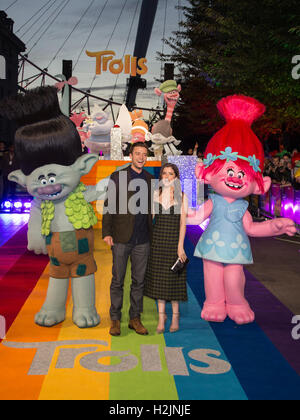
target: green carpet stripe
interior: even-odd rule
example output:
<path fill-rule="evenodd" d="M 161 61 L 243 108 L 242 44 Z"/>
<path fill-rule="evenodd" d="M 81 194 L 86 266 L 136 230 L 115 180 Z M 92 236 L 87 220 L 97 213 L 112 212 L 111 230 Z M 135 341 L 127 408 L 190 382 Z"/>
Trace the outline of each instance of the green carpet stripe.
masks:
<path fill-rule="evenodd" d="M 164 352 L 165 344 L 164 336 L 156 334 L 156 328 L 158 320 L 157 308 L 154 300 L 148 298 L 144 298 L 144 312 L 142 316 L 142 320 L 149 332 L 149 336 L 142 336 L 129 329 L 128 326 L 130 299 L 131 265 L 129 261 L 125 281 L 123 307 L 122 312 L 121 333 L 121 337 L 112 337 L 111 346 L 111 351 L 125 353 L 111 358 L 111 365 L 114 364 L 116 369 L 120 368 L 120 372 L 114 372 L 110 374 L 110 387 L 109 400 L 178 400 L 178 395 L 174 379 L 169 373 Z"/>

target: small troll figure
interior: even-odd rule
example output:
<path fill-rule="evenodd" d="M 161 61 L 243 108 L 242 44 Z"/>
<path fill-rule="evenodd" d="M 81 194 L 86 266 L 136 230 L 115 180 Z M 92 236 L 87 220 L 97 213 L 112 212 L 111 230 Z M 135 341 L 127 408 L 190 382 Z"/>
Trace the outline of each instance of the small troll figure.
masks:
<path fill-rule="evenodd" d="M 287 234 L 291 236 L 295 234 L 296 230 L 294 222 L 286 218 L 279 218 L 259 223 L 254 223 L 248 209 L 248 202 L 242 199 L 252 194 L 265 194 L 271 186 L 271 179 L 263 176 L 264 154 L 262 144 L 251 129 L 252 122 L 263 114 L 266 107 L 255 99 L 241 95 L 234 95 L 221 99 L 217 105 L 219 111 L 226 121 L 226 125 L 213 136 L 206 149 L 203 163 L 198 164 L 196 170 L 196 176 L 206 184 L 210 185 L 215 193 L 209 195 L 209 198 L 197 212 L 189 215 L 188 223 L 200 224 L 210 216 L 210 221 L 207 229 L 201 237 L 196 247 L 194 255 L 203 259 L 204 269 L 204 278 L 206 299 L 201 315 L 204 320 L 216 322 L 223 322 L 227 316 L 238 324 L 246 324 L 254 321 L 255 316 L 244 296 L 245 280 L 243 265 L 253 263 L 252 253 L 248 236 L 257 237 L 263 237 Z"/>
<path fill-rule="evenodd" d="M 15 152 L 21 169 L 10 173 L 9 179 L 25 187 L 30 195 L 34 196 L 28 227 L 28 249 L 38 254 L 48 254 L 50 259 L 50 277 L 46 300 L 41 309 L 35 316 L 35 322 L 39 325 L 49 327 L 62 322 L 65 318 L 65 308 L 70 277 L 72 284 L 73 308 L 73 322 L 80 328 L 94 327 L 101 321 L 95 307 L 95 283 L 94 274 L 97 269 L 93 254 L 94 243 L 93 228 L 97 220 L 90 202 L 95 200 L 98 194 L 96 187 L 86 187 L 80 181 L 81 177 L 89 172 L 98 159 L 97 155 L 87 154 L 83 155 L 80 137 L 75 125 L 60 111 L 56 88 L 48 86 L 35 89 L 4 100 L 0 105 L 0 114 L 17 122 L 18 126 L 15 136 Z"/>

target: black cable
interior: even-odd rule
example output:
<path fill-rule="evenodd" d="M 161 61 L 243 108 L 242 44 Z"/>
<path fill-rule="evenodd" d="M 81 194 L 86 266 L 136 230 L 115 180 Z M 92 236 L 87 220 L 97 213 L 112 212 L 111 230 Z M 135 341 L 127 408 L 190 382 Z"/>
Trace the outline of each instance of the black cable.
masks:
<path fill-rule="evenodd" d="M 131 34 L 134 22 L 135 22 L 135 18 L 137 13 L 139 2 L 139 0 L 137 0 L 137 1 L 134 14 L 133 17 L 130 28 L 126 43 L 124 49 L 122 58 L 124 58 L 124 57 L 126 50 Z M 119 73 L 116 78 L 116 79 L 114 87 L 112 94 L 112 98 L 113 98 L 115 90 L 116 90 L 117 83 L 119 78 Z"/>
<path fill-rule="evenodd" d="M 76 61 L 75 65 L 73 67 L 73 72 L 76 67 L 81 56 L 83 51 L 85 48 L 96 26 L 99 21 L 104 10 L 108 2 L 108 0 L 106 0 L 106 1 L 102 9 L 99 14 L 95 23 L 93 26 L 93 27 L 89 34 L 87 39 L 80 52 Z"/>
<path fill-rule="evenodd" d="M 55 13 L 57 9 L 56 6 L 50 13 L 50 15 L 41 23 L 39 27 L 30 38 L 26 41 L 25 42 L 27 45 L 45 26 L 45 25 L 49 20 Z M 58 0 L 54 0 L 54 2 L 45 10 L 41 16 L 37 18 L 34 22 L 25 32 L 25 33 L 21 35 L 23 36 L 28 33 L 30 29 L 34 26 L 36 22 L 40 21 L 41 19 L 51 7 L 53 7 Z M 63 3 L 64 0 L 62 0 Z"/>
<path fill-rule="evenodd" d="M 5 12 L 16 3 L 17 3 L 18 0 L 15 0 L 14 2 L 5 9 Z"/>
<path fill-rule="evenodd" d="M 80 18 L 75 25 L 72 30 L 66 38 L 61 46 L 57 51 L 52 59 L 48 65 L 47 68 L 49 68 L 52 63 L 56 58 L 59 53 L 62 49 L 68 40 L 74 32 L 78 26 L 81 22 L 84 17 L 95 1 L 96 0 L 92 0 L 89 5 L 81 16 Z"/>
<path fill-rule="evenodd" d="M 116 22 L 110 37 L 105 48 L 105 50 L 107 50 L 109 46 L 109 45 L 117 27 L 120 20 L 121 16 L 123 13 L 123 12 L 128 0 L 125 0 L 123 4 L 122 8 Z M 96 73 L 93 78 L 91 83 L 90 88 L 91 89 L 94 82 L 97 76 Z"/>
<path fill-rule="evenodd" d="M 31 48 L 28 53 L 29 55 L 32 50 L 38 43 L 43 36 L 48 30 L 61 13 L 63 11 L 70 1 L 71 0 L 67 0 L 66 2 L 54 18 L 49 24 L 35 43 Z"/>
<path fill-rule="evenodd" d="M 167 7 L 168 5 L 167 0 L 165 0 L 165 5 L 164 22 L 163 31 L 162 46 L 161 55 L 163 55 L 164 51 L 164 41 L 165 37 L 166 23 L 167 11 Z M 160 76 L 161 81 L 163 78 L 163 61 L 161 61 Z M 159 97 L 158 96 L 157 103 L 157 107 L 159 107 L 161 102 L 161 98 Z"/>
<path fill-rule="evenodd" d="M 167 12 L 168 0 L 165 0 L 165 6 L 164 23 L 163 31 L 162 48 L 161 55 L 165 54 L 164 53 L 164 45 L 165 39 L 166 23 Z M 161 76 L 160 74 L 161 80 L 163 77 L 163 63 L 161 60 Z"/>
<path fill-rule="evenodd" d="M 120 13 L 116 22 L 113 30 L 109 39 L 107 43 L 106 48 L 107 49 L 109 45 L 114 34 L 120 20 L 121 16 L 123 13 L 125 7 L 128 0 L 125 0 L 125 1 L 123 5 Z"/>
<path fill-rule="evenodd" d="M 18 29 L 15 33 L 17 34 L 20 30 L 30 22 L 40 11 L 52 1 L 54 0 L 47 0 L 47 2 L 32 16 L 19 28 Z M 21 35 L 22 36 L 25 34 Z"/>
<path fill-rule="evenodd" d="M 24 37 L 31 29 L 37 22 L 39 22 L 48 11 L 48 10 L 52 8 L 58 0 L 54 0 L 54 2 L 50 4 L 50 6 L 40 15 L 42 16 L 37 17 L 37 18 L 24 33 L 19 36 Z M 42 25 L 40 25 L 38 29 L 32 36 L 28 42 L 42 29 L 50 17 L 54 14 L 56 9 L 54 9 L 51 13 L 49 17 L 47 17 L 45 21 L 43 21 Z"/>

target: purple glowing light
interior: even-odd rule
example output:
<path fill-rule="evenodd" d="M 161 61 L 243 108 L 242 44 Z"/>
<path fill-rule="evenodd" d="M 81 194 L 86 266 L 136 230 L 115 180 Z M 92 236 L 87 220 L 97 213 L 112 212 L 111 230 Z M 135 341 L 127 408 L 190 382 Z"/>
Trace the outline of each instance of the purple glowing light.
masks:
<path fill-rule="evenodd" d="M 12 207 L 12 203 L 9 201 L 5 201 L 3 205 L 4 208 L 6 209 L 10 209 Z"/>
<path fill-rule="evenodd" d="M 28 198 L 26 199 L 18 198 L 14 200 L 6 200 L 1 203 L 0 201 L 0 211 L 7 213 L 29 213 L 31 208 L 31 201 L 28 200 Z"/>

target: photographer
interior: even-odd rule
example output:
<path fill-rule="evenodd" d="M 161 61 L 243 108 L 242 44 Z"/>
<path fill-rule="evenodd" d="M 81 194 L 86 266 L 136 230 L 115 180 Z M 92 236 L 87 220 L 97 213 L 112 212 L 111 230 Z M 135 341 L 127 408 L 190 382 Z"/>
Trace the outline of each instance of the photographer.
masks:
<path fill-rule="evenodd" d="M 2 176 L 1 174 L 3 188 L 2 191 L 2 200 L 14 195 L 15 191 L 15 187 L 16 185 L 15 183 L 8 180 L 8 175 L 13 171 L 18 169 L 18 167 L 16 163 L 14 152 L 14 146 L 10 145 L 8 149 L 4 148 L 2 157 L 1 162 L 1 170 Z"/>
<path fill-rule="evenodd" d="M 281 179 L 280 166 L 280 160 L 279 156 L 274 156 L 269 166 L 267 175 L 272 179 L 272 183 L 280 183 L 282 178 Z"/>
<path fill-rule="evenodd" d="M 295 176 L 292 184 L 295 190 L 300 190 L 300 169 L 299 167 L 295 173 Z"/>
<path fill-rule="evenodd" d="M 290 186 L 292 182 L 292 174 L 291 169 L 289 169 L 287 161 L 286 161 L 283 159 L 281 159 L 279 163 L 278 172 L 277 170 L 278 179 L 281 185 L 284 186 Z"/>

